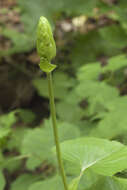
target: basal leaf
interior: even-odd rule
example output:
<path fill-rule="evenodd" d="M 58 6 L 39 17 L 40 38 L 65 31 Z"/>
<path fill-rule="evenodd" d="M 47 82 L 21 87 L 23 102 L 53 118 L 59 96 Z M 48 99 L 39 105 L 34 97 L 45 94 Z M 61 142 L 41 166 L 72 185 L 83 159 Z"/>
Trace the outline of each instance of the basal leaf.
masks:
<path fill-rule="evenodd" d="M 74 178 L 71 182 L 69 186 L 69 190 L 77 190 L 77 189 L 80 179 L 81 176 L 77 176 L 79 177 Z"/>
<path fill-rule="evenodd" d="M 91 188 L 85 190 L 126 190 L 127 188 L 127 179 L 115 177 L 101 177 L 98 181 L 98 182 L 94 184 Z"/>
<path fill-rule="evenodd" d="M 86 190 L 91 189 L 94 185 L 95 184 L 99 181 L 100 181 L 100 175 L 98 175 L 95 173 L 91 171 L 91 169 L 87 170 L 87 172 L 82 175 L 80 181 L 79 180 L 78 190 Z"/>
<path fill-rule="evenodd" d="M 64 190 L 63 184 L 60 177 L 58 176 L 56 176 L 50 179 L 47 179 L 43 181 L 41 181 L 34 183 L 30 186 L 28 190 L 44 190 L 42 189 L 48 190 L 52 190 L 50 189 L 54 190 L 61 189 L 59 190 Z"/>
<path fill-rule="evenodd" d="M 91 138 L 87 137 L 89 138 L 83 138 L 72 140 L 66 141 L 62 143 L 61 144 L 63 159 L 73 164 L 73 167 L 77 170 L 77 174 L 86 172 L 89 168 L 96 173 L 102 175 L 107 176 L 111 176 L 118 172 L 119 172 L 127 168 L 126 157 L 127 159 L 127 147 L 118 142 L 95 138 Z"/>
<path fill-rule="evenodd" d="M 30 174 L 24 174 L 22 175 L 18 177 L 17 177 L 15 181 L 11 183 L 11 190 L 28 190 L 29 186 L 34 183 L 38 180 L 39 180 L 39 176 Z"/>
<path fill-rule="evenodd" d="M 51 162 L 52 155 L 51 148 L 53 147 L 54 143 L 54 139 L 52 126 L 51 121 L 47 121 L 49 120 L 45 121 L 44 128 L 39 128 L 33 129 L 27 132 L 24 138 L 22 146 L 22 154 L 25 155 L 29 155 L 29 157 L 27 161 L 27 167 L 31 169 L 33 169 L 37 167 L 39 165 L 45 160 L 50 160 Z M 78 128 L 71 124 L 58 122 L 59 138 L 61 142 L 65 140 L 81 136 Z"/>

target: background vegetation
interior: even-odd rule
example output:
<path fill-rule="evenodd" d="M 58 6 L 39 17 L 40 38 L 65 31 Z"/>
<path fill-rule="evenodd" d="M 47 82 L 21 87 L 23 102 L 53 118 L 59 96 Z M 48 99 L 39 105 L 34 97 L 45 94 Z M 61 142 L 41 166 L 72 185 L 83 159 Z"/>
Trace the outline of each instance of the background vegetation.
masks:
<path fill-rule="evenodd" d="M 61 183 L 58 176 L 56 160 L 51 150 L 54 144 L 49 113 L 48 94 L 47 83 L 44 73 L 41 72 L 38 66 L 39 58 L 36 53 L 35 45 L 36 39 L 36 28 L 39 17 L 42 15 L 47 17 L 52 25 L 57 46 L 57 55 L 54 61 L 57 67 L 53 75 L 54 83 L 56 104 L 60 141 L 86 136 L 91 138 L 91 143 L 98 143 L 91 137 L 96 137 L 118 141 L 127 146 L 127 0 L 121 0 L 35 0 L 1 0 L 0 3 L 0 190 L 35 190 L 50 189 L 54 190 L 58 189 L 62 189 Z M 120 172 L 112 171 L 108 168 L 104 174 L 98 166 L 96 174 L 90 169 L 82 178 L 78 190 L 123 190 L 127 189 L 127 169 Z M 71 164 L 65 163 L 66 171 L 69 180 L 76 176 L 80 166 L 74 168 Z M 89 146 L 87 152 L 89 160 L 97 150 L 91 153 Z M 116 147 L 107 143 L 110 152 Z M 69 151 L 75 152 L 73 145 Z M 79 149 L 78 141 L 75 141 Z M 115 174 L 115 178 L 109 177 Z M 62 151 L 66 153 L 63 146 Z M 119 160 L 120 163 L 124 161 Z M 106 149 L 105 145 L 102 145 Z"/>

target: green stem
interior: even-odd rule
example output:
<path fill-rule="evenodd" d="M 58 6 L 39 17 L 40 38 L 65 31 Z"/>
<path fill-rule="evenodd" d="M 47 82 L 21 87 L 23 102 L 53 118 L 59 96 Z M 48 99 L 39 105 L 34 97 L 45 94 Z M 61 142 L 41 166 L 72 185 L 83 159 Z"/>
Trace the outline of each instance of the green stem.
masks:
<path fill-rule="evenodd" d="M 51 73 L 47 73 L 48 83 L 49 92 L 50 106 L 51 113 L 52 119 L 53 128 L 55 141 L 56 147 L 57 158 L 58 160 L 59 168 L 61 175 L 63 181 L 64 187 L 65 190 L 68 190 L 67 181 L 66 182 L 66 177 L 64 169 L 62 160 L 61 155 L 59 140 L 57 126 L 56 117 L 55 104 L 54 99 L 53 86 L 52 79 L 52 75 Z"/>

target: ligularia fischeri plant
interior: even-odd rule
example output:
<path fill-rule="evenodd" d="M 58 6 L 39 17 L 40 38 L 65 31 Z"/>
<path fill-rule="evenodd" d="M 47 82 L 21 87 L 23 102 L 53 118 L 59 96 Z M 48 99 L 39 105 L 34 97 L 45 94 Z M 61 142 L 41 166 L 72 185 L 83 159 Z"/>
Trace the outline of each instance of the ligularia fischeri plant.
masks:
<path fill-rule="evenodd" d="M 40 66 L 41 70 L 47 74 L 49 94 L 50 104 L 50 110 L 51 112 L 53 129 L 56 148 L 56 152 L 58 161 L 59 168 L 63 183 L 64 187 L 64 190 L 77 190 L 81 177 L 85 174 L 85 178 L 90 177 L 91 183 L 92 181 L 93 172 L 98 178 L 99 182 L 101 174 L 106 181 L 108 179 L 103 176 L 107 176 L 109 181 L 110 179 L 110 184 L 108 181 L 108 186 L 103 186 L 102 184 L 101 189 L 104 190 L 111 189 L 115 190 L 117 186 L 119 190 L 127 190 L 127 182 L 125 179 L 121 179 L 117 177 L 114 177 L 115 174 L 124 170 L 127 168 L 127 146 L 124 145 L 118 142 L 92 137 L 84 137 L 77 139 L 62 142 L 60 147 L 56 118 L 56 115 L 54 98 L 52 78 L 52 71 L 55 69 L 56 65 L 50 63 L 56 54 L 56 47 L 52 32 L 52 30 L 48 21 L 45 17 L 41 17 L 38 24 L 37 33 L 37 51 L 40 57 Z M 74 168 L 73 170 L 77 173 L 77 177 L 74 178 L 68 186 L 67 182 L 62 160 L 62 157 L 66 161 L 69 161 Z M 94 188 L 100 190 L 100 184 L 98 189 L 98 183 L 96 183 Z M 86 188 L 84 185 L 84 189 L 89 189 L 86 183 Z M 61 155 L 61 149 L 62 151 L 62 156 Z"/>
<path fill-rule="evenodd" d="M 56 119 L 56 115 L 54 97 L 53 88 L 52 77 L 51 73 L 56 67 L 56 65 L 51 64 L 51 60 L 56 56 L 56 47 L 51 27 L 48 21 L 45 17 L 41 16 L 39 21 L 37 31 L 37 51 L 40 57 L 40 69 L 45 72 L 46 72 L 48 81 L 49 94 L 50 104 L 50 108 L 51 112 L 52 120 L 54 135 L 55 142 L 56 146 L 56 150 L 59 167 L 65 190 L 68 190 L 68 188 L 65 173 L 61 156 L 60 146 L 59 142 L 57 126 Z"/>

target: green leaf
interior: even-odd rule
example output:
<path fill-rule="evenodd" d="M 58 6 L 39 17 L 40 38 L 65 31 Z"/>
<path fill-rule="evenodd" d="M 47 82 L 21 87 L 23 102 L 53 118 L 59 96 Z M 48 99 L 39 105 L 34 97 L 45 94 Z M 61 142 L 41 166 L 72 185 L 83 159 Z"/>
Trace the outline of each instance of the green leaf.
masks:
<path fill-rule="evenodd" d="M 76 92 L 79 97 L 84 100 L 86 98 L 87 98 L 90 104 L 90 113 L 93 114 L 95 112 L 103 111 L 106 104 L 115 98 L 117 98 L 119 94 L 117 89 L 108 85 L 104 82 L 100 82 L 85 80 L 86 81 L 82 81 L 76 88 Z"/>
<path fill-rule="evenodd" d="M 29 186 L 39 180 L 40 177 L 35 175 L 29 174 L 24 174 L 22 175 L 17 178 L 16 179 L 15 181 L 11 183 L 11 190 L 28 190 Z"/>
<path fill-rule="evenodd" d="M 108 32 L 106 33 L 105 31 L 105 36 L 102 35 L 101 32 L 102 29 L 97 30 L 99 31 L 94 30 L 87 33 L 83 35 L 80 35 L 79 32 L 75 38 L 75 40 L 72 49 L 71 48 L 70 58 L 73 64 L 73 69 L 76 68 L 76 69 L 79 68 L 80 65 L 91 62 L 96 62 L 97 58 L 97 57 L 101 57 L 102 55 L 107 56 L 113 56 L 119 53 L 120 55 L 121 51 L 121 47 L 113 44 L 111 39 L 108 41 L 106 37 L 108 36 Z M 125 39 L 124 43 L 126 41 Z M 114 42 L 115 44 L 115 39 Z M 124 44 L 125 46 L 125 43 Z"/>
<path fill-rule="evenodd" d="M 74 178 L 71 182 L 69 186 L 69 190 L 77 190 L 77 189 L 79 182 L 81 176 L 77 176 L 79 177 Z"/>
<path fill-rule="evenodd" d="M 127 159 L 127 147 L 118 142 L 105 140 L 103 139 L 94 138 L 90 137 L 92 138 L 83 138 L 72 140 L 66 141 L 62 143 L 61 142 L 61 147 L 63 159 L 71 163 L 77 172 L 77 174 L 81 174 L 88 171 L 89 168 L 96 173 L 102 175 L 107 176 L 111 176 L 127 168 L 126 157 Z"/>
<path fill-rule="evenodd" d="M 121 55 L 115 56 L 111 58 L 108 60 L 108 64 L 104 67 L 104 71 L 112 71 L 113 72 L 119 69 L 121 69 L 121 68 L 126 66 L 127 68 L 127 56 L 123 54 Z"/>
<path fill-rule="evenodd" d="M 64 190 L 63 184 L 60 177 L 58 176 L 56 176 L 50 179 L 47 179 L 43 181 L 41 181 L 34 183 L 30 186 L 28 190 L 44 190 L 42 189 L 47 190 L 52 190 L 50 189 L 54 190 L 61 189 L 59 190 Z"/>
<path fill-rule="evenodd" d="M 47 131 L 42 129 L 37 128 L 33 130 L 31 130 L 28 132 L 26 134 L 23 141 L 22 146 L 21 153 L 24 155 L 29 155 L 29 157 L 26 164 L 27 164 L 27 168 L 32 169 L 34 169 L 39 165 L 45 160 L 49 158 L 50 154 L 50 147 L 52 143 L 50 136 L 52 133 L 47 134 Z"/>
<path fill-rule="evenodd" d="M 97 101 L 103 104 L 108 101 L 108 102 L 112 100 L 116 97 L 117 99 L 118 95 L 118 91 L 117 89 L 110 86 L 103 82 L 99 82 L 87 81 L 82 81 L 84 82 L 80 83 L 76 89 L 76 91 L 79 97 L 83 98 L 87 97 L 91 100 L 89 101 Z"/>
<path fill-rule="evenodd" d="M 54 139 L 52 126 L 51 121 L 47 121 L 49 120 L 45 121 L 44 128 L 38 128 L 28 131 L 24 138 L 22 146 L 22 154 L 25 155 L 29 155 L 29 157 L 27 161 L 27 166 L 28 168 L 33 169 L 37 167 L 39 165 L 45 160 L 50 160 L 51 162 L 52 155 L 51 148 L 53 147 L 54 143 Z M 71 124 L 63 122 L 64 123 L 58 122 L 59 137 L 60 141 L 61 142 L 65 140 L 77 137 L 81 136 L 79 131 L 78 128 Z"/>
<path fill-rule="evenodd" d="M 76 37 L 75 42 L 71 50 L 70 57 L 71 60 L 73 64 L 73 68 L 77 66 L 79 69 L 79 66 L 85 63 L 92 62 L 96 60 L 96 55 L 103 52 L 103 44 L 99 34 L 97 31 L 92 31 L 87 34 L 83 35 L 79 35 L 79 33 Z"/>
<path fill-rule="evenodd" d="M 106 64 L 103 68 L 99 62 L 90 63 L 85 65 L 81 67 L 80 68 L 78 71 L 77 75 L 79 80 L 80 81 L 82 82 L 84 80 L 98 80 L 99 78 L 99 74 L 104 73 L 108 71 L 110 71 L 114 72 L 126 66 L 127 68 L 127 56 L 123 54 L 115 56 L 111 57 L 113 58 L 108 59 L 108 64 Z"/>
<path fill-rule="evenodd" d="M 16 121 L 16 119 L 15 112 L 11 112 L 8 114 L 0 116 L 0 139 L 5 137 L 8 136 L 8 135 L 11 131 L 11 127 Z"/>
<path fill-rule="evenodd" d="M 115 177 L 101 177 L 96 184 L 95 184 L 90 188 L 86 190 L 96 190 L 94 189 L 101 190 L 108 190 L 106 189 L 111 190 L 126 190 L 127 188 L 127 179 Z"/>
<path fill-rule="evenodd" d="M 64 100 L 57 103 L 56 107 L 57 115 L 59 116 L 60 120 L 65 121 L 65 120 L 69 122 L 69 123 L 73 123 L 75 126 L 75 124 L 79 126 L 79 122 L 84 115 L 84 110 L 79 106 L 81 99 L 76 93 L 75 90 L 71 89 L 73 90 L 69 92 L 68 93 L 66 97 L 64 97 Z"/>
<path fill-rule="evenodd" d="M 99 76 L 99 75 L 103 70 L 103 68 L 101 66 L 99 62 L 94 62 L 96 63 L 90 63 L 85 65 L 80 68 L 77 75 L 78 75 L 78 78 L 80 81 L 85 80 L 97 80 Z"/>
<path fill-rule="evenodd" d="M 69 77 L 69 76 L 62 72 L 55 72 L 53 75 L 54 91 L 55 98 L 62 99 L 63 99 L 68 96 L 69 90 L 69 89 L 73 87 L 75 83 L 74 79 Z M 48 88 L 48 83 L 47 78 L 45 79 L 35 79 L 33 82 L 34 85 L 38 92 L 40 96 L 47 97 L 49 97 Z"/>
<path fill-rule="evenodd" d="M 78 190 L 86 190 L 87 188 L 87 190 L 93 187 L 95 183 L 96 184 L 100 179 L 100 175 L 98 175 L 95 173 L 91 171 L 91 169 L 88 170 L 86 170 L 88 171 L 84 173 L 81 177 L 80 182 L 79 180 Z"/>
<path fill-rule="evenodd" d="M 108 114 L 105 115 L 104 119 L 101 120 L 98 125 L 95 129 L 91 131 L 90 135 L 93 136 L 105 138 L 109 138 L 110 139 L 122 134 L 126 132 L 127 130 L 126 125 L 127 127 L 127 120 L 126 113 L 126 109 L 120 110 L 117 107 L 117 110 Z"/>
<path fill-rule="evenodd" d="M 59 117 L 62 121 L 66 120 L 66 121 L 74 124 L 74 125 L 78 123 L 84 115 L 84 111 L 79 107 L 77 102 L 73 103 L 74 102 L 69 102 L 66 100 L 59 102 L 56 106 L 57 113 Z M 71 108 L 76 108 L 74 109 Z"/>
<path fill-rule="evenodd" d="M 22 109 L 18 110 L 18 112 L 19 116 L 23 122 L 27 124 L 28 122 L 28 124 L 34 121 L 35 119 L 35 115 L 31 110 L 25 109 Z"/>
<path fill-rule="evenodd" d="M 105 107 L 109 110 L 109 112 L 113 111 L 117 111 L 118 107 L 120 111 L 121 110 L 122 110 L 126 108 L 127 106 L 127 96 L 120 96 L 118 97 L 113 99 L 109 102 L 106 104 L 105 103 Z"/>
<path fill-rule="evenodd" d="M 16 122 L 16 119 L 15 112 L 10 112 L 9 114 L 1 115 L 0 118 L 0 126 L 3 127 L 5 126 L 9 128 L 10 127 Z"/>
<path fill-rule="evenodd" d="M 4 190 L 5 184 L 6 184 L 5 179 L 3 175 L 2 171 L 0 171 L 0 190 Z"/>
<path fill-rule="evenodd" d="M 17 172 L 22 166 L 22 159 L 21 158 L 19 159 L 15 157 L 9 156 L 5 158 L 5 156 L 3 162 L 2 161 L 2 166 L 3 170 L 5 167 L 8 171 L 8 172 L 12 174 L 13 173 Z"/>
<path fill-rule="evenodd" d="M 12 132 L 8 141 L 7 148 L 11 151 L 14 149 L 20 152 L 21 150 L 22 142 L 25 135 L 29 130 L 27 127 L 23 126 L 20 127 L 20 126 L 17 127 L 12 129 Z"/>
<path fill-rule="evenodd" d="M 127 179 L 122 178 L 124 179 L 120 178 L 114 177 L 112 178 L 107 178 L 105 182 L 104 190 L 106 190 L 106 186 L 109 186 L 109 190 L 111 189 L 112 190 L 126 190 L 127 188 Z"/>
<path fill-rule="evenodd" d="M 112 26 L 107 26 L 99 30 L 99 32 L 104 39 L 105 40 L 111 44 L 112 46 L 118 48 L 116 49 L 120 48 L 124 48 L 122 47 L 126 46 L 127 40 L 126 41 L 127 37 L 127 34 L 126 34 L 124 29 L 118 25 L 110 25 Z"/>
<path fill-rule="evenodd" d="M 4 28 L 2 31 L 2 35 L 6 37 L 7 38 L 9 38 L 12 45 L 11 46 L 8 50 L 1 50 L 0 55 L 0 56 L 4 56 L 9 55 L 16 53 L 27 51 L 33 47 L 34 39 L 32 38 L 33 37 L 25 33 L 17 32 L 16 30 L 12 29 Z"/>
<path fill-rule="evenodd" d="M 102 120 L 98 123 L 97 127 L 93 129 L 90 133 L 91 136 L 107 138 L 111 138 L 110 139 L 122 134 L 124 134 L 127 130 L 127 119 L 126 115 L 127 101 L 127 97 L 125 96 L 126 97 L 121 97 L 115 98 L 108 102 L 106 103 L 105 101 L 105 107 L 110 111 L 106 113 Z"/>

